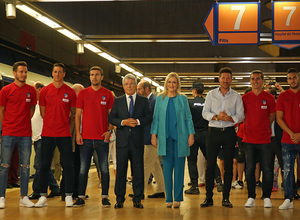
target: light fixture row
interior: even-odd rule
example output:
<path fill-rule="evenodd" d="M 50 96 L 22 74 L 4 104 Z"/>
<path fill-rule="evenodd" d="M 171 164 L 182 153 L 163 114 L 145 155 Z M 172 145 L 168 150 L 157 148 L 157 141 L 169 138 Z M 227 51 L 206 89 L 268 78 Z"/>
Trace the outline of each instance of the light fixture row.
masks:
<path fill-rule="evenodd" d="M 143 77 L 144 80 L 149 82 L 158 89 L 163 90 L 163 87 L 156 82 L 145 76 L 140 72 L 136 70 L 128 65 L 123 63 L 119 60 L 111 55 L 105 52 L 100 49 L 95 45 L 91 43 L 84 43 L 84 42 L 79 35 L 74 33 L 56 22 L 45 16 L 28 6 L 23 4 L 16 4 L 11 3 L 6 5 L 6 14 L 8 19 L 12 19 L 16 18 L 16 12 L 15 8 L 20 10 L 39 21 L 46 25 L 62 34 L 77 43 L 77 54 L 84 54 L 84 47 L 118 66 L 118 71 L 121 71 L 120 67 L 133 74 L 140 78 Z"/>

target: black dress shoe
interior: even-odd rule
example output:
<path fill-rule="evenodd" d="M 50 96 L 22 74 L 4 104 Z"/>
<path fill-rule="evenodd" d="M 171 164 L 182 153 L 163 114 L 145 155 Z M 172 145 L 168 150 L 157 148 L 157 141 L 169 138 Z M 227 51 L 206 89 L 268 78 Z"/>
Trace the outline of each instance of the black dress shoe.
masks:
<path fill-rule="evenodd" d="M 163 192 L 159 192 L 161 193 L 155 193 L 151 195 L 148 195 L 148 198 L 165 198 L 165 193 Z"/>
<path fill-rule="evenodd" d="M 40 199 L 39 198 L 41 197 L 40 194 L 34 192 L 28 196 L 30 200 Z"/>
<path fill-rule="evenodd" d="M 46 197 L 49 198 L 53 198 L 57 196 L 61 196 L 61 193 L 59 192 L 55 192 L 51 191 L 51 193 Z"/>
<path fill-rule="evenodd" d="M 10 184 L 15 188 L 20 188 L 20 184 L 16 183 L 15 183 Z"/>
<path fill-rule="evenodd" d="M 297 193 L 294 194 L 294 199 L 297 200 L 300 198 L 300 195 Z"/>
<path fill-rule="evenodd" d="M 129 197 L 133 198 L 134 196 L 134 194 L 129 194 Z M 145 196 L 143 193 L 141 200 L 144 200 Z M 164 198 L 163 196 L 162 198 Z"/>
<path fill-rule="evenodd" d="M 144 208 L 141 202 L 134 202 L 133 204 L 135 208 L 143 209 Z"/>
<path fill-rule="evenodd" d="M 121 202 L 117 202 L 114 206 L 115 209 L 123 208 L 123 203 Z"/>
<path fill-rule="evenodd" d="M 13 188 L 12 184 L 8 183 L 6 188 L 10 189 Z"/>
<path fill-rule="evenodd" d="M 210 197 L 210 199 L 206 198 L 204 202 L 199 206 L 204 207 L 214 206 L 213 205 L 213 201 Z"/>
<path fill-rule="evenodd" d="M 229 199 L 223 199 L 222 202 L 222 206 L 230 208 L 231 208 L 234 206 L 230 203 Z"/>

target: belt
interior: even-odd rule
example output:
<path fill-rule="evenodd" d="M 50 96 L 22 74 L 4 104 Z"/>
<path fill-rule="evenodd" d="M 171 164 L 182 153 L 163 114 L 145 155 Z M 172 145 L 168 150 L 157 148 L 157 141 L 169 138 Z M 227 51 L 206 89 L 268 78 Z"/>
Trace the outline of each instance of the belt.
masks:
<path fill-rule="evenodd" d="M 211 131 L 226 131 L 231 130 L 235 128 L 236 127 L 232 126 L 230 127 L 224 127 L 220 128 L 216 127 L 209 127 L 208 130 Z"/>

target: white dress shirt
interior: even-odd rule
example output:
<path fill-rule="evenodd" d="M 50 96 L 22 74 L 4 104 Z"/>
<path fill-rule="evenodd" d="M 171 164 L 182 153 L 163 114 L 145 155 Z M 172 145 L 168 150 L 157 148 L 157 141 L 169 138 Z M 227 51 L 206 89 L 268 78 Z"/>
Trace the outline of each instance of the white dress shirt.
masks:
<path fill-rule="evenodd" d="M 205 119 L 210 122 L 209 123 L 209 127 L 214 127 L 221 128 L 234 126 L 237 123 L 239 123 L 243 121 L 245 116 L 244 115 L 244 111 L 243 102 L 241 96 L 235 91 L 230 88 L 230 90 L 223 97 L 223 95 L 220 90 L 220 87 L 217 88 L 212 90 L 207 94 L 202 114 L 204 119 Z M 218 120 L 220 121 L 212 120 L 212 119 L 214 115 L 219 115 L 224 109 L 228 116 L 231 116 L 234 122 L 226 121 Z"/>

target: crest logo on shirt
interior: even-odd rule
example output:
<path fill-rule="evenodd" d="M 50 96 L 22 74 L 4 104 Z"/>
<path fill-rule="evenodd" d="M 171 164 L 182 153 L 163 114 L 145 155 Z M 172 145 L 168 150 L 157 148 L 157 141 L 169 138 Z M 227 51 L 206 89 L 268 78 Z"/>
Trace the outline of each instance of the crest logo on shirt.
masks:
<path fill-rule="evenodd" d="M 27 97 L 30 98 L 31 96 L 31 94 L 29 93 L 27 93 Z"/>
<path fill-rule="evenodd" d="M 64 98 L 68 98 L 68 93 L 64 93 Z"/>
<path fill-rule="evenodd" d="M 263 105 L 266 105 L 267 103 L 266 99 L 265 101 L 264 99 L 262 102 Z"/>
<path fill-rule="evenodd" d="M 102 100 L 106 100 L 106 96 L 102 96 Z"/>

